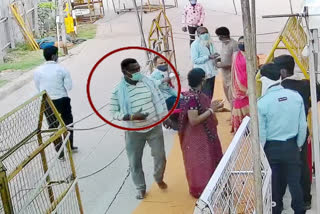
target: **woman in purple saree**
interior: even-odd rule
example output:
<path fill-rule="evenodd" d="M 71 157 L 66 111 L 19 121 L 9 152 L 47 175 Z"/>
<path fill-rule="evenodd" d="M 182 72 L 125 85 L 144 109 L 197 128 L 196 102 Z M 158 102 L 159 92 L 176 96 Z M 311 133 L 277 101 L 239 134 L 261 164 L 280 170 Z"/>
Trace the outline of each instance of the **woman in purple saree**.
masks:
<path fill-rule="evenodd" d="M 181 103 L 181 107 L 182 111 L 179 118 L 179 135 L 184 162 L 187 180 L 188 180 L 189 190 L 191 195 L 197 198 L 200 196 L 211 177 L 223 155 L 219 138 L 217 132 L 217 126 L 218 122 L 214 113 L 217 109 L 221 108 L 223 104 L 218 101 L 212 101 L 200 91 L 205 79 L 205 72 L 200 68 L 196 68 L 189 71 L 188 78 L 190 88 L 189 92 L 184 93 L 184 99 Z"/>

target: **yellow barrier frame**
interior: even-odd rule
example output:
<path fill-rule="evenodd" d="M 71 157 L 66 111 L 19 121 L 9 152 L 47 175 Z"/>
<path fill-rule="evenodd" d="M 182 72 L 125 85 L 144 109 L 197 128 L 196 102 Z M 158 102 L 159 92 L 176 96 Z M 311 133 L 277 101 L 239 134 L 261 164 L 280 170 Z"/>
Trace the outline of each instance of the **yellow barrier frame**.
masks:
<path fill-rule="evenodd" d="M 149 33 L 148 40 L 148 45 L 150 49 L 154 49 L 153 47 L 153 43 L 158 41 L 162 39 L 163 41 L 163 48 L 159 43 L 158 46 L 158 51 L 160 52 L 164 52 L 166 57 L 171 61 L 173 60 L 173 63 L 176 68 L 177 66 L 176 59 L 174 42 L 173 37 L 172 25 L 171 24 L 163 9 L 161 11 L 155 19 L 153 19 Z M 160 26 L 161 19 L 165 22 L 165 26 Z M 172 50 L 169 50 L 169 41 L 171 41 Z M 164 49 L 163 51 L 162 48 Z"/>
<path fill-rule="evenodd" d="M 44 149 L 56 140 L 62 135 L 66 136 L 68 131 L 59 113 L 56 109 L 52 101 L 49 97 L 45 91 L 43 91 L 9 113 L 0 118 L 0 121 L 4 120 L 8 117 L 14 114 L 35 100 L 42 98 L 40 110 L 39 121 L 37 129 L 31 133 L 20 142 L 14 146 L 6 153 L 0 157 L 0 193 L 1 199 L 4 209 L 5 214 L 13 214 L 13 208 L 11 196 L 10 197 L 9 182 L 19 173 L 22 169 L 40 153 L 44 174 L 48 171 L 48 166 L 46 156 Z M 37 136 L 39 147 L 34 150 L 27 158 L 20 162 L 20 163 L 11 173 L 7 175 L 6 170 L 2 162 L 26 143 L 34 136 Z M 53 191 L 51 187 L 47 187 L 51 205 L 52 206 L 48 207 L 47 213 L 51 213 L 63 199 L 67 193 L 70 189 L 72 185 L 75 185 L 75 191 L 79 208 L 79 212 L 82 214 L 84 213 L 79 190 L 78 183 L 74 184 L 76 176 L 76 172 L 72 155 L 72 151 L 70 145 L 70 141 L 67 144 L 67 149 L 73 180 L 66 190 L 59 195 L 57 199 L 54 199 Z M 52 110 L 57 120 L 62 126 L 58 129 L 42 130 L 41 131 L 44 114 L 43 112 L 45 108 L 45 100 Z M 41 133 L 52 132 L 53 134 L 49 139 L 44 142 L 43 143 Z M 46 176 L 46 182 L 50 184 L 50 176 Z"/>
<path fill-rule="evenodd" d="M 40 49 L 38 44 L 35 40 L 33 36 L 32 31 L 29 29 L 28 28 L 20 14 L 19 11 L 18 6 L 17 8 L 16 3 L 12 3 L 10 6 L 10 8 L 23 34 L 25 39 L 29 44 L 31 46 L 32 50 L 38 50 Z"/>
<path fill-rule="evenodd" d="M 278 37 L 271 50 L 271 51 L 266 60 L 265 63 L 269 63 L 273 61 L 275 51 L 279 49 L 283 49 L 288 50 L 291 55 L 295 60 L 296 63 L 299 67 L 304 75 L 306 79 L 309 79 L 308 68 L 308 58 L 302 59 L 302 50 L 304 49 L 308 42 L 306 33 L 301 25 L 301 21 L 300 21 L 295 17 L 290 17 L 287 22 L 284 28 Z M 261 75 L 259 71 L 256 77 L 256 84 L 257 96 L 260 97 L 261 93 L 262 84 L 260 79 Z M 282 41 L 284 46 L 279 46 Z"/>

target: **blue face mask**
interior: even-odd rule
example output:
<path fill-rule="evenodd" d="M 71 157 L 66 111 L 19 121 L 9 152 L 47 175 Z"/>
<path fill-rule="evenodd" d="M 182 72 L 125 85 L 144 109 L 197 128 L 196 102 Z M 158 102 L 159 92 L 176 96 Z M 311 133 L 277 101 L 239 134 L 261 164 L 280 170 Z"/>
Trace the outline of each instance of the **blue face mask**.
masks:
<path fill-rule="evenodd" d="M 244 51 L 245 51 L 245 45 L 243 43 L 239 43 L 238 46 L 239 50 Z"/>
<path fill-rule="evenodd" d="M 210 37 L 209 33 L 204 33 L 206 34 L 202 34 L 198 37 L 202 40 L 207 41 L 211 38 Z"/>
<path fill-rule="evenodd" d="M 131 73 L 132 77 L 128 79 L 131 79 L 133 81 L 140 81 L 141 80 L 143 76 L 142 76 L 141 72 L 135 72 L 137 73 L 132 74 Z"/>
<path fill-rule="evenodd" d="M 168 70 L 168 66 L 166 63 L 165 65 L 161 65 L 157 66 L 157 69 L 164 72 Z"/>

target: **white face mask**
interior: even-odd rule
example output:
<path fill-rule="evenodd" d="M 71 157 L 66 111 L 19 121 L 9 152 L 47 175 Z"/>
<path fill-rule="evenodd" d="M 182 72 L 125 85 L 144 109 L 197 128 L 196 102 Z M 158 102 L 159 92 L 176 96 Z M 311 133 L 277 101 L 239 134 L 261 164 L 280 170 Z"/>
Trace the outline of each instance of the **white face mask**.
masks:
<path fill-rule="evenodd" d="M 260 79 L 262 83 L 262 89 L 261 96 L 263 96 L 265 94 L 269 87 L 271 87 L 271 86 L 281 82 L 281 79 L 275 81 L 268 78 L 264 76 L 260 78 Z"/>

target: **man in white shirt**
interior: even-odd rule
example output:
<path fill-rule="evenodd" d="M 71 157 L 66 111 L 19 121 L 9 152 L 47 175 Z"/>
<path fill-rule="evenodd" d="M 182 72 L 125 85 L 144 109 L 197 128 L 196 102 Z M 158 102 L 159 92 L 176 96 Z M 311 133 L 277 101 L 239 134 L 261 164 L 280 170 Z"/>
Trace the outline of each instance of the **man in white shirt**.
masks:
<path fill-rule="evenodd" d="M 192 43 L 195 39 L 195 35 L 196 31 L 199 26 L 203 26 L 203 24 L 205 16 L 205 12 L 203 6 L 196 1 L 198 0 L 190 0 L 188 4 L 184 7 L 184 11 L 183 13 L 182 22 L 183 26 L 182 31 L 186 32 L 189 31 L 190 39 L 190 46 Z"/>
<path fill-rule="evenodd" d="M 238 51 L 238 42 L 231 38 L 229 29 L 225 27 L 218 27 L 215 32 L 222 44 L 221 48 L 220 57 L 221 61 L 218 61 L 216 64 L 217 68 L 220 68 L 222 72 L 223 80 L 223 86 L 225 95 L 231 107 L 232 107 L 232 102 L 231 81 L 231 75 L 232 57 L 234 52 Z"/>
<path fill-rule="evenodd" d="M 58 57 L 58 48 L 54 46 L 51 46 L 44 49 L 43 53 L 46 63 L 38 68 L 34 73 L 34 80 L 36 88 L 40 92 L 46 90 L 47 93 L 52 100 L 57 110 L 61 115 L 62 119 L 66 125 L 73 123 L 73 117 L 70 104 L 71 100 L 68 96 L 67 90 L 69 92 L 72 88 L 72 82 L 70 74 L 67 70 L 57 63 Z M 45 112 L 49 124 L 49 128 L 57 128 L 59 125 L 51 110 L 47 108 Z M 76 151 L 78 148 L 73 145 L 73 131 L 70 131 L 70 145 L 72 150 Z M 55 146 L 58 151 L 61 145 L 61 141 Z M 59 158 L 63 158 L 62 154 Z"/>
<path fill-rule="evenodd" d="M 200 68 L 204 70 L 206 74 L 205 81 L 202 90 L 209 98 L 211 100 L 213 97 L 215 81 L 215 77 L 218 73 L 218 71 L 216 67 L 215 62 L 216 59 L 219 55 L 215 50 L 212 40 L 207 28 L 203 27 L 198 27 L 197 32 L 198 38 L 192 43 L 191 48 L 191 57 L 194 69 L 195 68 Z"/>

